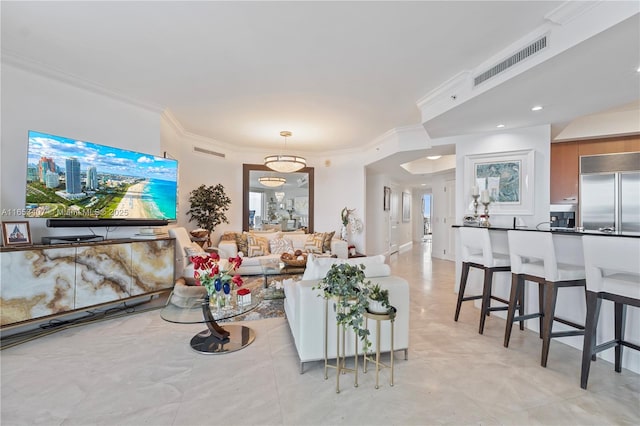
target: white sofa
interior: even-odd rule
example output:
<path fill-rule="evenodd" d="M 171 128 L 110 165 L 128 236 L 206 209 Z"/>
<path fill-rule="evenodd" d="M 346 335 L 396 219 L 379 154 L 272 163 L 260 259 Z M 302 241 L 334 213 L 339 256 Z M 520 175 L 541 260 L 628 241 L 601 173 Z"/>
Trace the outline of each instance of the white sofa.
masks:
<path fill-rule="evenodd" d="M 305 251 L 305 244 L 311 234 L 306 234 L 302 232 L 255 232 L 254 235 L 264 238 L 268 241 L 278 238 L 282 238 L 291 241 L 294 250 L 300 250 Z M 252 267 L 259 267 L 261 261 L 267 259 L 272 259 L 276 260 L 280 258 L 281 253 L 271 253 L 253 257 L 249 257 L 246 253 L 242 253 L 243 261 L 242 266 L 243 270 Z M 237 256 L 239 252 L 236 242 L 232 240 L 221 240 L 218 245 L 218 252 L 222 259 Z M 348 258 L 348 246 L 347 242 L 334 237 L 331 241 L 330 248 L 331 246 L 330 254 L 344 259 Z"/>
<path fill-rule="evenodd" d="M 389 265 L 384 264 L 384 256 L 350 259 L 316 258 L 309 256 L 306 272 L 301 281 L 285 280 L 285 297 L 284 307 L 300 361 L 300 373 L 303 373 L 304 362 L 324 360 L 325 310 L 325 301 L 320 290 L 314 290 L 333 263 L 344 262 L 357 265 L 364 264 L 366 277 L 373 283 L 377 283 L 384 289 L 388 289 L 390 304 L 397 309 L 394 332 L 394 350 L 404 350 L 405 360 L 408 354 L 409 338 L 409 286 L 407 281 L 402 278 L 390 275 Z M 329 301 L 328 323 L 328 358 L 336 358 L 336 320 L 331 301 Z M 381 325 L 381 352 L 390 352 L 390 321 L 383 321 Z M 354 333 L 347 328 L 346 356 L 354 356 L 355 342 Z M 369 321 L 371 348 L 375 348 L 377 336 L 375 336 L 375 322 Z M 357 349 L 362 353 L 362 346 L 360 342 Z"/>

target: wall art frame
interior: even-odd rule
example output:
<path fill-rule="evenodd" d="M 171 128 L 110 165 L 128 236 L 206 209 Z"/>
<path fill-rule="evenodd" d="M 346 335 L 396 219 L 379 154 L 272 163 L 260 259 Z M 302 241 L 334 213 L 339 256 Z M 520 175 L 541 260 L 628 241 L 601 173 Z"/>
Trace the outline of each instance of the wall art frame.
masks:
<path fill-rule="evenodd" d="M 488 190 L 492 201 L 489 207 L 491 214 L 495 215 L 534 214 L 535 172 L 535 150 L 523 150 L 519 151 L 511 151 L 465 156 L 465 171 L 464 190 L 465 198 L 471 199 L 472 187 L 477 186 L 479 191 Z"/>
<path fill-rule="evenodd" d="M 3 246 L 31 245 L 32 242 L 29 225 L 29 221 L 2 221 L 2 226 Z"/>

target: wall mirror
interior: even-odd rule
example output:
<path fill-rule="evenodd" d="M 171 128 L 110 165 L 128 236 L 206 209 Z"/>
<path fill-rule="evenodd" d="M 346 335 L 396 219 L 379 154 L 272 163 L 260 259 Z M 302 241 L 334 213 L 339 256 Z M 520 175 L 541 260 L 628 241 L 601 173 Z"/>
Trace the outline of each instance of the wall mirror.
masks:
<path fill-rule="evenodd" d="M 263 165 L 249 164 L 243 164 L 243 231 L 256 230 L 274 230 L 287 231 L 304 230 L 312 233 L 314 229 L 314 167 L 307 167 L 295 173 L 279 173 L 272 170 Z M 278 186 L 267 186 L 278 182 L 276 178 L 283 178 L 286 182 Z M 261 177 L 264 183 L 260 183 Z"/>

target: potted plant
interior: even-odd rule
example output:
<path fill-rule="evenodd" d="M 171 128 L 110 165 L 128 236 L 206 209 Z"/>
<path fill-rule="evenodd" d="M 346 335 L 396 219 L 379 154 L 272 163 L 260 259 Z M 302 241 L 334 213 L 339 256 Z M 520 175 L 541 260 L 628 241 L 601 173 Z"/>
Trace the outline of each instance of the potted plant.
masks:
<path fill-rule="evenodd" d="M 369 334 L 369 330 L 364 327 L 364 315 L 369 305 L 370 282 L 365 281 L 364 269 L 364 265 L 334 264 L 316 288 L 318 288 L 323 291 L 323 296 L 328 299 L 330 298 L 334 299 L 334 308 L 336 312 L 336 320 L 339 325 L 352 328 L 357 336 L 363 341 L 364 350 L 366 351 L 370 348 L 371 344 L 368 338 Z"/>
<path fill-rule="evenodd" d="M 214 186 L 208 186 L 202 185 L 190 192 L 189 203 L 190 201 L 190 209 L 186 212 L 190 216 L 189 221 L 196 221 L 199 227 L 207 231 L 207 241 L 209 246 L 211 246 L 211 234 L 217 225 L 229 222 L 226 216 L 226 212 L 229 208 L 231 201 L 224 191 L 224 187 L 221 183 Z"/>
<path fill-rule="evenodd" d="M 388 289 L 383 289 L 377 283 L 370 287 L 369 296 L 369 304 L 368 308 L 369 312 L 374 313 L 385 314 L 391 311 L 391 306 L 389 303 L 389 293 Z"/>

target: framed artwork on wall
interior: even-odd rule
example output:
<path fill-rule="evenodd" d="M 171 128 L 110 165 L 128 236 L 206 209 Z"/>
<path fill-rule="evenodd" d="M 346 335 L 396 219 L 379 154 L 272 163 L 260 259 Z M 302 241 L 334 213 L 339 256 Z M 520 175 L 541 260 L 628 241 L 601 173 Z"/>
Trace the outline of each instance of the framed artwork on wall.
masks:
<path fill-rule="evenodd" d="M 465 192 L 471 199 L 471 191 L 474 186 L 480 193 L 484 190 L 488 191 L 491 201 L 490 208 L 491 214 L 533 214 L 534 188 L 534 164 L 535 152 L 531 150 L 523 150 L 489 154 L 473 155 L 465 157 Z"/>
<path fill-rule="evenodd" d="M 391 192 L 391 188 L 386 186 L 384 186 L 383 203 L 383 210 L 385 211 L 389 211 L 390 209 Z"/>
<path fill-rule="evenodd" d="M 402 195 L 402 221 L 405 222 L 409 222 L 410 220 L 411 202 L 411 196 L 408 192 L 403 192 Z"/>
<path fill-rule="evenodd" d="M 2 221 L 2 227 L 3 243 L 5 246 L 22 245 L 27 245 L 32 244 L 29 226 L 29 221 Z"/>

